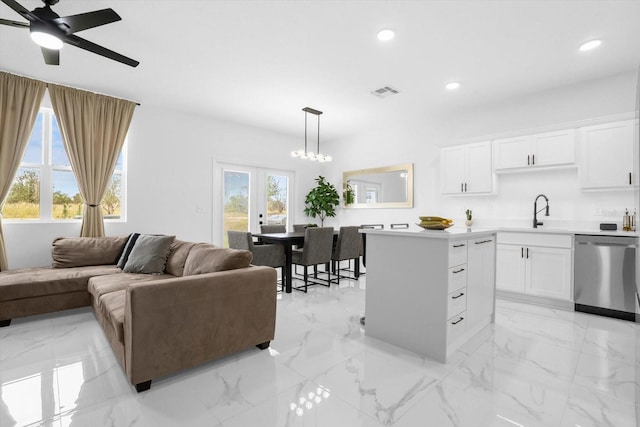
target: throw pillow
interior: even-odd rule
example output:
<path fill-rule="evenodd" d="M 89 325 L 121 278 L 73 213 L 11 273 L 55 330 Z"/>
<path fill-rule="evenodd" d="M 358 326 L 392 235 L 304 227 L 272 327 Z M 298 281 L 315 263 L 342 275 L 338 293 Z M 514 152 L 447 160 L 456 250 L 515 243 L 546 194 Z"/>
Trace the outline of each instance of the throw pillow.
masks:
<path fill-rule="evenodd" d="M 123 269 L 124 272 L 131 273 L 156 274 L 163 274 L 167 258 L 170 248 L 175 236 L 140 235 L 136 240 Z"/>
<path fill-rule="evenodd" d="M 252 252 L 245 250 L 240 250 L 224 248 L 218 248 L 212 245 L 205 246 L 196 246 L 191 249 L 185 263 L 183 275 L 185 276 L 209 273 L 248 267 L 252 260 Z"/>
<path fill-rule="evenodd" d="M 136 241 L 140 235 L 139 233 L 133 233 L 129 235 L 129 236 L 127 241 L 117 262 L 117 267 L 123 269 L 127 261 L 134 246 Z"/>

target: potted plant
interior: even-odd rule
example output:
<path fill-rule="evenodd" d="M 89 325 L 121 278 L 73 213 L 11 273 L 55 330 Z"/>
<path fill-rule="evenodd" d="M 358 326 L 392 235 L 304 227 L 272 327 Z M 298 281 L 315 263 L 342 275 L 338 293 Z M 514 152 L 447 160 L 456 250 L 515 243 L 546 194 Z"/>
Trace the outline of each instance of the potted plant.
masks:
<path fill-rule="evenodd" d="M 472 210 L 468 209 L 467 209 L 465 213 L 466 215 L 466 219 L 465 223 L 467 226 L 471 226 L 473 222 L 472 217 Z"/>
<path fill-rule="evenodd" d="M 355 192 L 349 181 L 344 182 L 343 194 L 343 198 L 345 205 L 353 204 L 355 201 Z"/>
<path fill-rule="evenodd" d="M 339 205 L 339 195 L 334 185 L 327 182 L 323 176 L 320 176 L 315 180 L 317 184 L 316 187 L 312 188 L 306 196 L 304 214 L 310 217 L 319 217 L 321 221 L 321 226 L 323 226 L 324 220 L 327 217 L 336 217 L 335 207 Z"/>

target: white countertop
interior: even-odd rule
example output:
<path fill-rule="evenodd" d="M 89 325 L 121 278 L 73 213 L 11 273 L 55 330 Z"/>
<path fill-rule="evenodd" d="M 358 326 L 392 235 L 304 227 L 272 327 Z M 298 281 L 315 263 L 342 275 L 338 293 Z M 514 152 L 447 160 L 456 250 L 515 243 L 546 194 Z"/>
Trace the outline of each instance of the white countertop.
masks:
<path fill-rule="evenodd" d="M 369 234 L 394 235 L 402 234 L 409 236 L 431 238 L 447 238 L 445 239 L 460 237 L 480 237 L 498 232 L 511 232 L 528 233 L 574 235 L 581 234 L 607 236 L 615 236 L 636 237 L 640 236 L 638 232 L 631 232 L 619 230 L 611 231 L 602 231 L 598 229 L 586 228 L 547 228 L 541 227 L 537 228 L 529 227 L 500 227 L 486 228 L 459 226 L 455 225 L 445 230 L 424 230 L 416 225 L 408 229 L 362 229 L 361 232 Z"/>
<path fill-rule="evenodd" d="M 416 226 L 409 229 L 395 229 L 391 230 L 381 229 L 363 229 L 359 231 L 366 234 L 385 235 L 400 235 L 408 237 L 430 238 L 447 239 L 454 238 L 481 237 L 494 234 L 499 230 L 494 228 L 472 228 L 453 226 L 445 230 L 424 230 Z"/>

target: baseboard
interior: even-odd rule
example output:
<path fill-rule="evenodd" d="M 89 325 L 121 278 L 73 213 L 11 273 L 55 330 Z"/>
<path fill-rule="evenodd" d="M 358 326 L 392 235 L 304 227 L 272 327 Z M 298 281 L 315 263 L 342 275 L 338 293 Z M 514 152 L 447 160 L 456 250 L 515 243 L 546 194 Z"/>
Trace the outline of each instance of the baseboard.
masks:
<path fill-rule="evenodd" d="M 571 301 L 560 300 L 551 298 L 529 295 L 501 290 L 496 290 L 496 297 L 517 302 L 532 304 L 553 308 L 561 309 L 569 311 L 574 311 L 574 303 Z"/>

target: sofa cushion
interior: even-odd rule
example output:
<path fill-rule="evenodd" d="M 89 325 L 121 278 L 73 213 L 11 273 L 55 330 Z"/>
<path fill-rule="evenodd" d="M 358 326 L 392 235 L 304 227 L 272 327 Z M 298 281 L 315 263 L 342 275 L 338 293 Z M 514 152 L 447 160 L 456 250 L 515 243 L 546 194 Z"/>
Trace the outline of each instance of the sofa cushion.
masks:
<path fill-rule="evenodd" d="M 64 238 L 57 238 L 53 241 L 52 248 L 52 267 L 57 268 L 66 268 L 84 266 L 111 265 L 115 265 L 127 239 L 127 236 L 110 236 L 108 237 L 86 237 Z"/>
<path fill-rule="evenodd" d="M 166 278 L 173 278 L 174 276 L 166 274 L 162 275 L 149 275 L 129 273 L 120 273 L 120 274 L 100 276 L 89 278 L 87 290 L 92 296 L 94 301 L 99 301 L 100 297 L 105 294 L 125 289 L 131 284 Z"/>
<path fill-rule="evenodd" d="M 192 242 L 187 242 L 175 239 L 171 245 L 170 251 L 167 260 L 165 270 L 167 274 L 169 274 L 180 277 L 183 276 L 186 259 L 190 251 L 197 244 Z"/>
<path fill-rule="evenodd" d="M 170 248 L 175 236 L 140 235 L 137 239 L 134 246 L 122 271 L 129 273 L 160 274 L 164 272 L 167 258 Z"/>
<path fill-rule="evenodd" d="M 124 343 L 124 325 L 126 296 L 126 290 L 120 290 L 122 291 L 110 292 L 100 297 L 99 306 L 100 314 L 113 326 L 117 339 L 122 343 Z"/>
<path fill-rule="evenodd" d="M 225 248 L 218 248 L 212 245 L 197 245 L 191 249 L 186 260 L 183 275 L 185 276 L 209 273 L 220 271 L 244 268 L 250 265 L 252 258 L 252 252 L 245 250 L 240 250 Z"/>
<path fill-rule="evenodd" d="M 49 268 L 36 268 L 4 271 L 0 273 L 0 301 L 6 301 L 79 291 L 86 291 L 89 278 L 95 276 L 121 274 L 120 270 L 114 265 L 108 266 L 89 266 L 53 269 Z"/>

